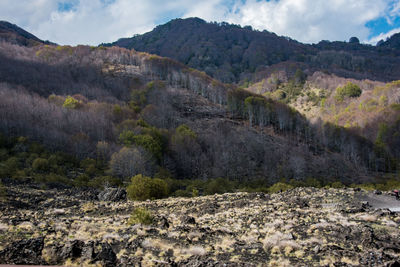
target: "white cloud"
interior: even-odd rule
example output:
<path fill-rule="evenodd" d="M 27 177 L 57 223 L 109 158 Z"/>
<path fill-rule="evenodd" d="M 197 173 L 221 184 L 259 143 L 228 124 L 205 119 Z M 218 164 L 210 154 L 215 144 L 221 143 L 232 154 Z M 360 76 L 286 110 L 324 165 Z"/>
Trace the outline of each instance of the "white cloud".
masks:
<path fill-rule="evenodd" d="M 392 10 L 390 12 L 390 16 L 399 16 L 400 14 L 400 1 L 396 2 L 398 3 L 394 3 Z"/>
<path fill-rule="evenodd" d="M 205 20 L 210 21 L 222 21 L 226 20 L 226 17 L 229 13 L 229 6 L 225 5 L 222 0 L 210 0 L 208 1 L 196 1 L 191 5 L 187 11 L 183 16 L 184 18 L 193 17 L 199 17 Z"/>
<path fill-rule="evenodd" d="M 21 25 L 27 28 L 30 25 L 37 25 L 41 23 L 47 19 L 51 11 L 57 9 L 58 5 L 58 1 L 46 0 L 40 0 L 36 1 L 28 0 L 17 0 L 19 1 L 11 0 L 1 0 L 0 7 L 0 19 L 4 20 Z"/>
<path fill-rule="evenodd" d="M 249 0 L 238 7 L 238 12 L 228 17 L 229 21 L 243 25 L 252 25 L 255 29 L 272 31 L 280 35 L 285 35 L 300 41 L 310 43 L 319 41 L 323 39 L 328 40 L 347 40 L 352 36 L 357 36 L 362 40 L 366 40 L 369 34 L 369 29 L 364 25 L 369 21 L 384 15 L 387 5 L 386 0 L 326 0 L 322 1 L 312 0 L 279 0 L 263 1 Z"/>
<path fill-rule="evenodd" d="M 400 32 L 400 28 L 396 28 L 386 33 L 382 33 L 377 36 L 374 37 L 368 40 L 367 43 L 374 45 L 381 40 L 385 41 L 388 38 L 395 34 Z"/>
<path fill-rule="evenodd" d="M 47 39 L 62 44 L 91 44 L 96 45 L 102 42 L 109 42 L 114 41 L 121 37 L 127 37 L 148 31 L 158 24 L 177 17 L 190 17 L 197 16 L 209 21 L 226 21 L 237 24 L 250 25 L 259 30 L 267 30 L 305 42 L 317 42 L 323 39 L 332 40 L 347 40 L 352 36 L 357 36 L 361 40 L 368 40 L 370 30 L 365 26 L 366 22 L 383 16 L 391 18 L 400 12 L 400 2 L 391 0 L 269 0 L 205 0 L 201 1 L 191 0 L 94 0 L 0 0 L 0 18 L 15 23 L 43 39 Z M 74 1 L 74 8 L 68 11 L 58 10 L 59 4 L 70 2 Z"/>

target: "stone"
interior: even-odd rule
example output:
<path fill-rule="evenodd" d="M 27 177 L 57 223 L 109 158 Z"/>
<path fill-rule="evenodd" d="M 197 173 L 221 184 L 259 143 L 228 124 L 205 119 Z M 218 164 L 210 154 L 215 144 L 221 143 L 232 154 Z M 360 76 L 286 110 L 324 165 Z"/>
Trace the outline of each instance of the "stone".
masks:
<path fill-rule="evenodd" d="M 14 242 L 10 245 L 0 252 L 0 263 L 8 264 L 33 265 L 38 265 L 45 264 L 44 260 L 41 257 L 44 244 L 44 237 L 38 237 L 40 238 L 26 239 Z"/>
<path fill-rule="evenodd" d="M 105 188 L 103 191 L 98 194 L 98 199 L 101 201 L 108 201 L 115 202 L 127 200 L 126 195 L 127 197 L 126 190 L 122 188 Z"/>

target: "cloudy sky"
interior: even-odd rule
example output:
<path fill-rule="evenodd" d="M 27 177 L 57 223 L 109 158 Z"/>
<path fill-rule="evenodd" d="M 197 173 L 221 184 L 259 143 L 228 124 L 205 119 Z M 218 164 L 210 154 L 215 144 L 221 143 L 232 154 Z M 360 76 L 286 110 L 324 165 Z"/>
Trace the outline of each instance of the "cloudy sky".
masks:
<path fill-rule="evenodd" d="M 87 44 L 96 45 L 103 42 L 111 42 L 123 37 L 127 37 L 149 31 L 157 25 L 165 23 L 174 18 L 199 17 L 209 21 L 225 21 L 243 26 L 249 25 L 258 30 L 266 30 L 307 43 L 315 43 L 321 40 L 347 40 L 352 36 L 356 36 L 363 42 L 374 44 L 378 41 L 400 31 L 400 0 L 200 0 L 47 0 L 0 0 L 0 20 L 4 20 L 14 23 L 34 34 L 41 39 L 48 40 L 61 44 Z"/>

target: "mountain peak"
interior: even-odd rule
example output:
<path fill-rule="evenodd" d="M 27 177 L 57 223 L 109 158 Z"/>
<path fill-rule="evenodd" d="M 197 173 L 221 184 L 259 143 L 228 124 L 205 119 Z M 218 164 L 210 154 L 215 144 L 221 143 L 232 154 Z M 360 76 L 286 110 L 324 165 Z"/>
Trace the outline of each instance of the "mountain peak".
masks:
<path fill-rule="evenodd" d="M 0 40 L 1 40 L 25 46 L 33 46 L 37 45 L 41 43 L 48 43 L 50 42 L 45 42 L 41 40 L 34 35 L 28 32 L 21 28 L 16 25 L 6 21 L 0 21 Z"/>
<path fill-rule="evenodd" d="M 396 49 L 400 49 L 400 33 L 397 33 L 393 35 L 385 41 L 382 42 L 382 41 L 378 43 L 378 46 L 381 47 L 386 47 Z"/>

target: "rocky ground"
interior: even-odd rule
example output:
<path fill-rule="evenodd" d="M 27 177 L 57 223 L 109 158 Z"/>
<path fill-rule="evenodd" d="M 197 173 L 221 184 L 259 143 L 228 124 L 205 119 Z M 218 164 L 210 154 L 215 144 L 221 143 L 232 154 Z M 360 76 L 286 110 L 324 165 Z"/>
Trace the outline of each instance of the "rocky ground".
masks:
<path fill-rule="evenodd" d="M 248 193 L 237 193 L 190 198 L 170 198 L 161 200 L 140 202 L 122 201 L 104 201 L 104 199 L 124 199 L 124 192 L 116 191 L 100 195 L 100 202 L 98 192 L 67 189 L 43 189 L 18 185 L 7 188 L 7 199 L 0 201 L 0 264 L 39 264 L 99 266 L 268 266 L 399 266 L 400 256 L 400 214 L 384 209 L 375 209 L 362 201 L 367 192 L 350 189 L 327 189 L 299 188 L 278 194 Z M 146 207 L 155 217 L 152 225 L 128 224 L 131 212 L 138 207 Z"/>

